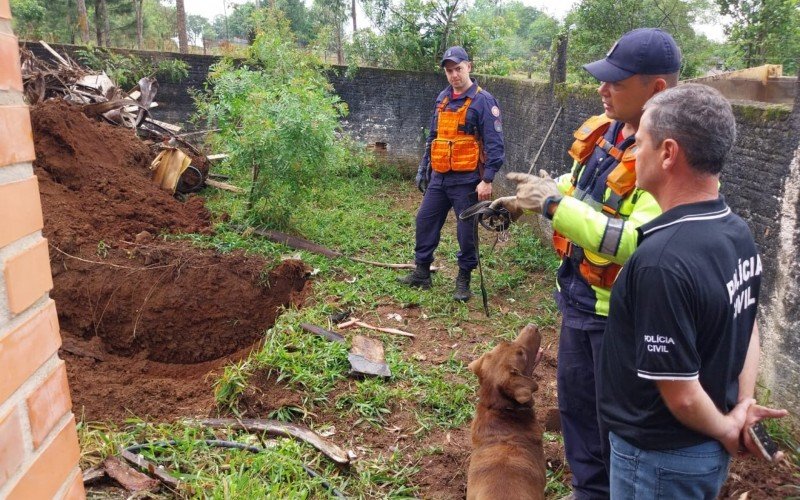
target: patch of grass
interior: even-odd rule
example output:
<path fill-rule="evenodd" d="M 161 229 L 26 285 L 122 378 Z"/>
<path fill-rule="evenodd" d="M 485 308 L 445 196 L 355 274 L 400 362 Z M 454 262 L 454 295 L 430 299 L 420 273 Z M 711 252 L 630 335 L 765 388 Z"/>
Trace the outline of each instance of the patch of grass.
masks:
<path fill-rule="evenodd" d="M 254 365 L 251 359 L 247 358 L 237 363 L 225 366 L 221 375 L 213 383 L 215 399 L 219 406 L 235 412 L 238 399 L 247 386 L 247 381 L 254 369 Z"/>

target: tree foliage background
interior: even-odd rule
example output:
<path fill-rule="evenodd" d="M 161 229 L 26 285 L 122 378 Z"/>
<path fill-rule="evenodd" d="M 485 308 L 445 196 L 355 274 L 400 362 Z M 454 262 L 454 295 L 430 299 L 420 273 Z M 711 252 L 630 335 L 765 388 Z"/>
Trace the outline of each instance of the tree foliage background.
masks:
<path fill-rule="evenodd" d="M 253 0 L 240 5 L 229 5 L 224 15 L 209 19 L 189 14 L 186 19 L 186 32 L 192 52 L 229 53 L 254 41 L 254 17 L 271 7 L 287 21 L 295 45 L 312 50 L 328 62 L 353 66 L 366 65 L 425 71 L 437 71 L 439 58 L 447 46 L 461 44 L 471 53 L 478 73 L 523 77 L 546 78 L 554 37 L 560 33 L 568 35 L 569 79 L 588 81 L 590 77 L 579 68 L 587 62 L 602 57 L 621 34 L 636 27 L 661 27 L 674 35 L 685 56 L 682 77 L 694 77 L 711 70 L 731 70 L 768 63 L 784 65 L 784 74 L 795 75 L 800 54 L 800 0 L 581 0 L 563 20 L 556 19 L 520 0 Z M 83 4 L 93 44 L 161 50 L 177 50 L 178 30 L 175 0 L 11 0 L 16 33 L 22 38 L 81 44 L 80 8 Z M 711 41 L 694 28 L 698 22 L 723 24 L 728 38 L 725 42 Z M 352 17 L 357 7 L 368 16 L 358 27 Z M 141 43 L 137 34 L 137 7 L 141 7 Z"/>

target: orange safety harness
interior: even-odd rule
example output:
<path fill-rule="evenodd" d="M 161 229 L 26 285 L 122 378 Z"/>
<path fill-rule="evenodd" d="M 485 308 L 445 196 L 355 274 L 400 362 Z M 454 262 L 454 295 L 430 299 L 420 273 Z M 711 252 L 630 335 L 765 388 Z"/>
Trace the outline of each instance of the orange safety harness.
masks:
<path fill-rule="evenodd" d="M 437 111 L 437 137 L 432 141 L 430 155 L 431 167 L 435 172 L 444 173 L 451 171 L 460 172 L 467 172 L 474 171 L 479 165 L 482 158 L 482 145 L 475 135 L 466 132 L 466 116 L 473 98 L 466 98 L 464 104 L 456 110 L 447 110 L 446 106 L 449 101 L 449 96 L 446 96 L 439 105 Z M 476 94 L 480 92 L 482 88 L 478 87 Z"/>
<path fill-rule="evenodd" d="M 610 193 L 601 205 L 602 213 L 611 218 L 620 218 L 619 209 L 623 199 L 636 188 L 635 157 L 636 148 L 635 143 L 622 151 L 603 137 L 613 120 L 604 115 L 590 117 L 574 134 L 575 139 L 569 151 L 570 156 L 584 167 L 596 147 L 600 147 L 618 162 L 607 178 L 606 185 Z M 611 288 L 622 267 L 599 255 L 579 247 L 558 232 L 554 232 L 553 237 L 554 248 L 560 257 L 573 257 L 580 260 L 579 270 L 590 285 L 606 288 Z M 574 169 L 571 181 L 572 186 L 566 193 L 571 196 L 576 188 L 580 169 Z"/>

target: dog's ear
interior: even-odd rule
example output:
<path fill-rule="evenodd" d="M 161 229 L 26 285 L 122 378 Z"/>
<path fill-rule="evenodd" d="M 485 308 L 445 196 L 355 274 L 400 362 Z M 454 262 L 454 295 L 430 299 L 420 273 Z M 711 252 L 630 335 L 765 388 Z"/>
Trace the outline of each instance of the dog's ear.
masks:
<path fill-rule="evenodd" d="M 521 385 L 516 387 L 513 394 L 513 398 L 520 404 L 525 404 L 529 403 L 532 399 L 532 393 L 531 388 Z"/>
<path fill-rule="evenodd" d="M 480 374 L 483 362 L 484 356 L 482 356 L 475 360 L 474 360 L 468 365 L 468 369 L 473 372 L 476 376 L 480 376 Z"/>

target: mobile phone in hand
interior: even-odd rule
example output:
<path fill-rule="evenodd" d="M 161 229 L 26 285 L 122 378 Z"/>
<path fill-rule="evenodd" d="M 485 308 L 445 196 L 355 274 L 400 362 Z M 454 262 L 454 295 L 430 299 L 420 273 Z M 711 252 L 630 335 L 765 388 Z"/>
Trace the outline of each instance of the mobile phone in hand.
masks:
<path fill-rule="evenodd" d="M 762 456 L 769 461 L 773 461 L 779 450 L 777 444 L 769 435 L 761 422 L 757 422 L 748 429 L 749 434 L 761 452 Z"/>

